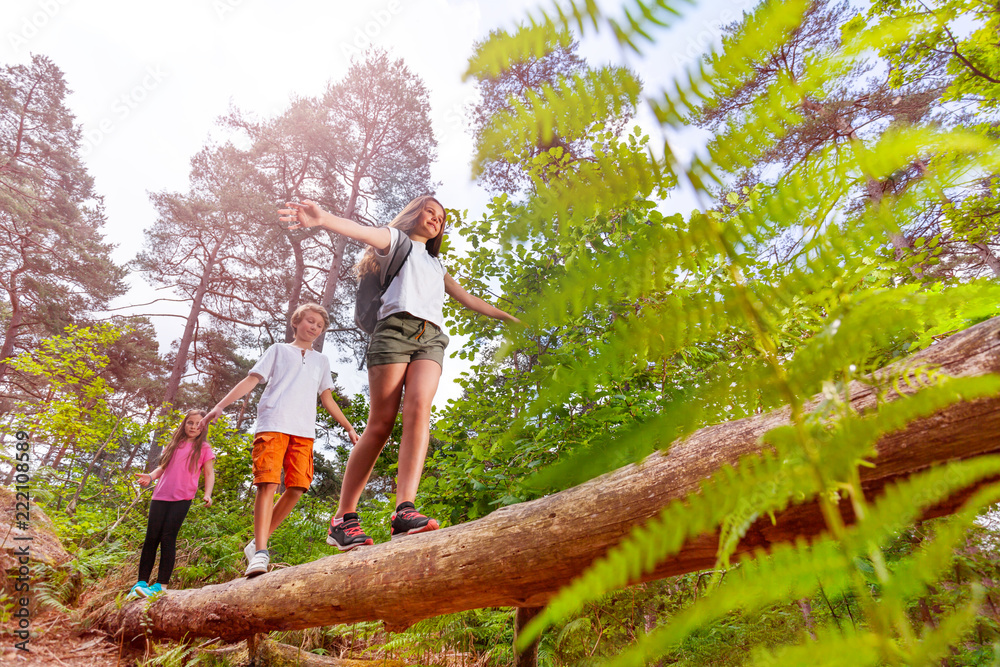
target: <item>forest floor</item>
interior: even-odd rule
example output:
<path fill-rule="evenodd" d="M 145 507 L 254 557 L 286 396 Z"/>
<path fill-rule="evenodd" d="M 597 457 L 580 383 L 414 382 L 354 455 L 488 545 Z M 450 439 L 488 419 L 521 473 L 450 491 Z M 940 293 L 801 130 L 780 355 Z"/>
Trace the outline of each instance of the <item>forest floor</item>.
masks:
<path fill-rule="evenodd" d="M 60 666 L 65 667 L 115 666 L 120 667 L 133 664 L 142 656 L 142 652 L 124 648 L 120 655 L 119 646 L 101 632 L 90 630 L 82 630 L 64 612 L 46 611 L 37 619 L 33 619 L 27 653 L 14 647 L 15 639 L 5 635 L 4 645 L 0 649 L 0 664 L 22 667 Z"/>

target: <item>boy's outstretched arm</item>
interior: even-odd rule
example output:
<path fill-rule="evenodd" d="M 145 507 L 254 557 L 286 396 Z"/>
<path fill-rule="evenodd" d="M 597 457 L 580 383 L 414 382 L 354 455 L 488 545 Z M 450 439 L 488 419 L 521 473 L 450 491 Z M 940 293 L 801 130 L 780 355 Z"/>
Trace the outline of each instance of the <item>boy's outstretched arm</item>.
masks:
<path fill-rule="evenodd" d="M 203 419 L 204 423 L 209 424 L 220 416 L 225 407 L 238 400 L 254 389 L 259 382 L 261 378 L 255 374 L 251 374 L 238 383 L 223 399 L 221 399 Z"/>
<path fill-rule="evenodd" d="M 359 437 L 354 428 L 342 411 L 333 398 L 331 390 L 327 389 L 322 392 L 320 399 L 322 405 L 346 431 L 353 446 L 357 444 Z"/>
<path fill-rule="evenodd" d="M 516 323 L 520 323 L 519 319 L 479 298 L 470 294 L 460 286 L 458 282 L 447 273 L 445 276 L 445 285 L 446 293 L 467 308 L 474 311 L 497 319 L 504 320 Z"/>
<path fill-rule="evenodd" d="M 380 252 L 384 253 L 389 249 L 392 237 L 387 227 L 369 227 L 348 219 L 339 217 L 325 211 L 317 204 L 310 200 L 304 200 L 300 203 L 288 202 L 287 207 L 278 211 L 282 222 L 290 223 L 289 230 L 320 226 L 336 233 L 341 234 L 355 240 L 372 246 Z"/>

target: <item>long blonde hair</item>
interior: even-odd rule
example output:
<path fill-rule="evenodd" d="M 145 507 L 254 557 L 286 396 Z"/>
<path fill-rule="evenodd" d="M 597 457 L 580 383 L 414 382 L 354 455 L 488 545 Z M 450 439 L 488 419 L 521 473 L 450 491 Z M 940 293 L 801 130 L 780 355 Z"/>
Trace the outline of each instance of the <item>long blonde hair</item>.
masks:
<path fill-rule="evenodd" d="M 159 466 L 166 468 L 172 458 L 179 445 L 187 439 L 185 427 L 188 418 L 193 414 L 197 414 L 204 418 L 207 413 L 203 410 L 197 409 L 192 409 L 187 412 L 184 418 L 179 426 L 173 434 L 170 442 L 165 448 L 160 458 Z M 201 431 L 193 440 L 193 446 L 188 462 L 189 470 L 193 471 L 196 470 L 202 449 L 205 445 L 207 440 L 207 428 L 203 427 Z"/>
<path fill-rule="evenodd" d="M 407 234 L 417 226 L 422 211 L 429 201 L 433 201 L 445 211 L 444 207 L 437 199 L 430 195 L 425 195 L 416 198 L 409 202 L 399 214 L 389 223 L 388 227 L 394 227 Z M 373 247 L 369 246 L 356 266 L 356 275 L 359 280 L 369 273 L 376 270 L 378 266 L 375 256 L 375 251 Z M 445 229 L 445 220 L 442 220 L 441 228 L 437 236 L 427 241 L 426 250 L 431 257 L 438 257 Z"/>

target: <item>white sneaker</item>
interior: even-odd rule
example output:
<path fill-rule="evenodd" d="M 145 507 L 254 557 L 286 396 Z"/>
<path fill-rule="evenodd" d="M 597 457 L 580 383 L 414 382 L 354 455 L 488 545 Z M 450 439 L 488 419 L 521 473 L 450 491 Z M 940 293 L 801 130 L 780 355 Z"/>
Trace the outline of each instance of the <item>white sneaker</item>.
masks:
<path fill-rule="evenodd" d="M 269 561 L 269 554 L 265 551 L 261 551 L 254 554 L 254 555 L 250 560 L 248 567 L 245 573 L 246 577 L 251 578 L 266 573 L 268 569 Z"/>
<path fill-rule="evenodd" d="M 243 551 L 245 555 L 248 562 L 252 559 L 256 551 L 255 539 L 253 537 L 245 547 Z"/>

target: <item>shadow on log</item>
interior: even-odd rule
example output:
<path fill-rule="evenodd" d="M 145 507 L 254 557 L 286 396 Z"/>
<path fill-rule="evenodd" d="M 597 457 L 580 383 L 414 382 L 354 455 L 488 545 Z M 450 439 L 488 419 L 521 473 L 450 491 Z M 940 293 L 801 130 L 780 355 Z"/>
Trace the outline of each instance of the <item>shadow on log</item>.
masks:
<path fill-rule="evenodd" d="M 300 629 L 342 623 L 383 620 L 389 630 L 401 630 L 424 618 L 476 608 L 541 606 L 636 526 L 650 519 L 669 503 L 698 489 L 700 482 L 716 470 L 760 449 L 760 435 L 789 421 L 787 409 L 703 429 L 668 450 L 549 497 L 502 508 L 477 521 L 342 554 L 260 576 L 192 590 L 171 591 L 155 600 L 146 611 L 144 601 L 131 602 L 119 609 L 112 604 L 101 610 L 98 625 L 110 634 L 132 640 L 147 631 L 159 638 L 218 637 L 232 642 L 259 632 Z M 1000 451 L 1000 397 L 954 405 L 878 441 L 877 467 L 860 469 L 865 493 L 874 496 L 887 484 L 941 462 Z M 951 376 L 973 376 L 1000 371 L 1000 317 L 946 339 L 899 363 L 937 366 Z M 798 505 L 753 526 L 739 546 L 738 553 L 821 533 L 825 526 L 816 503 Z M 705 535 L 687 543 L 678 555 L 663 562 L 643 580 L 652 580 L 713 567 L 718 535 Z M 853 407 L 862 412 L 874 406 L 876 397 L 870 388 L 855 382 L 851 389 Z M 932 510 L 930 517 L 954 511 L 967 493 Z M 846 522 L 853 520 L 846 502 L 842 509 Z"/>

